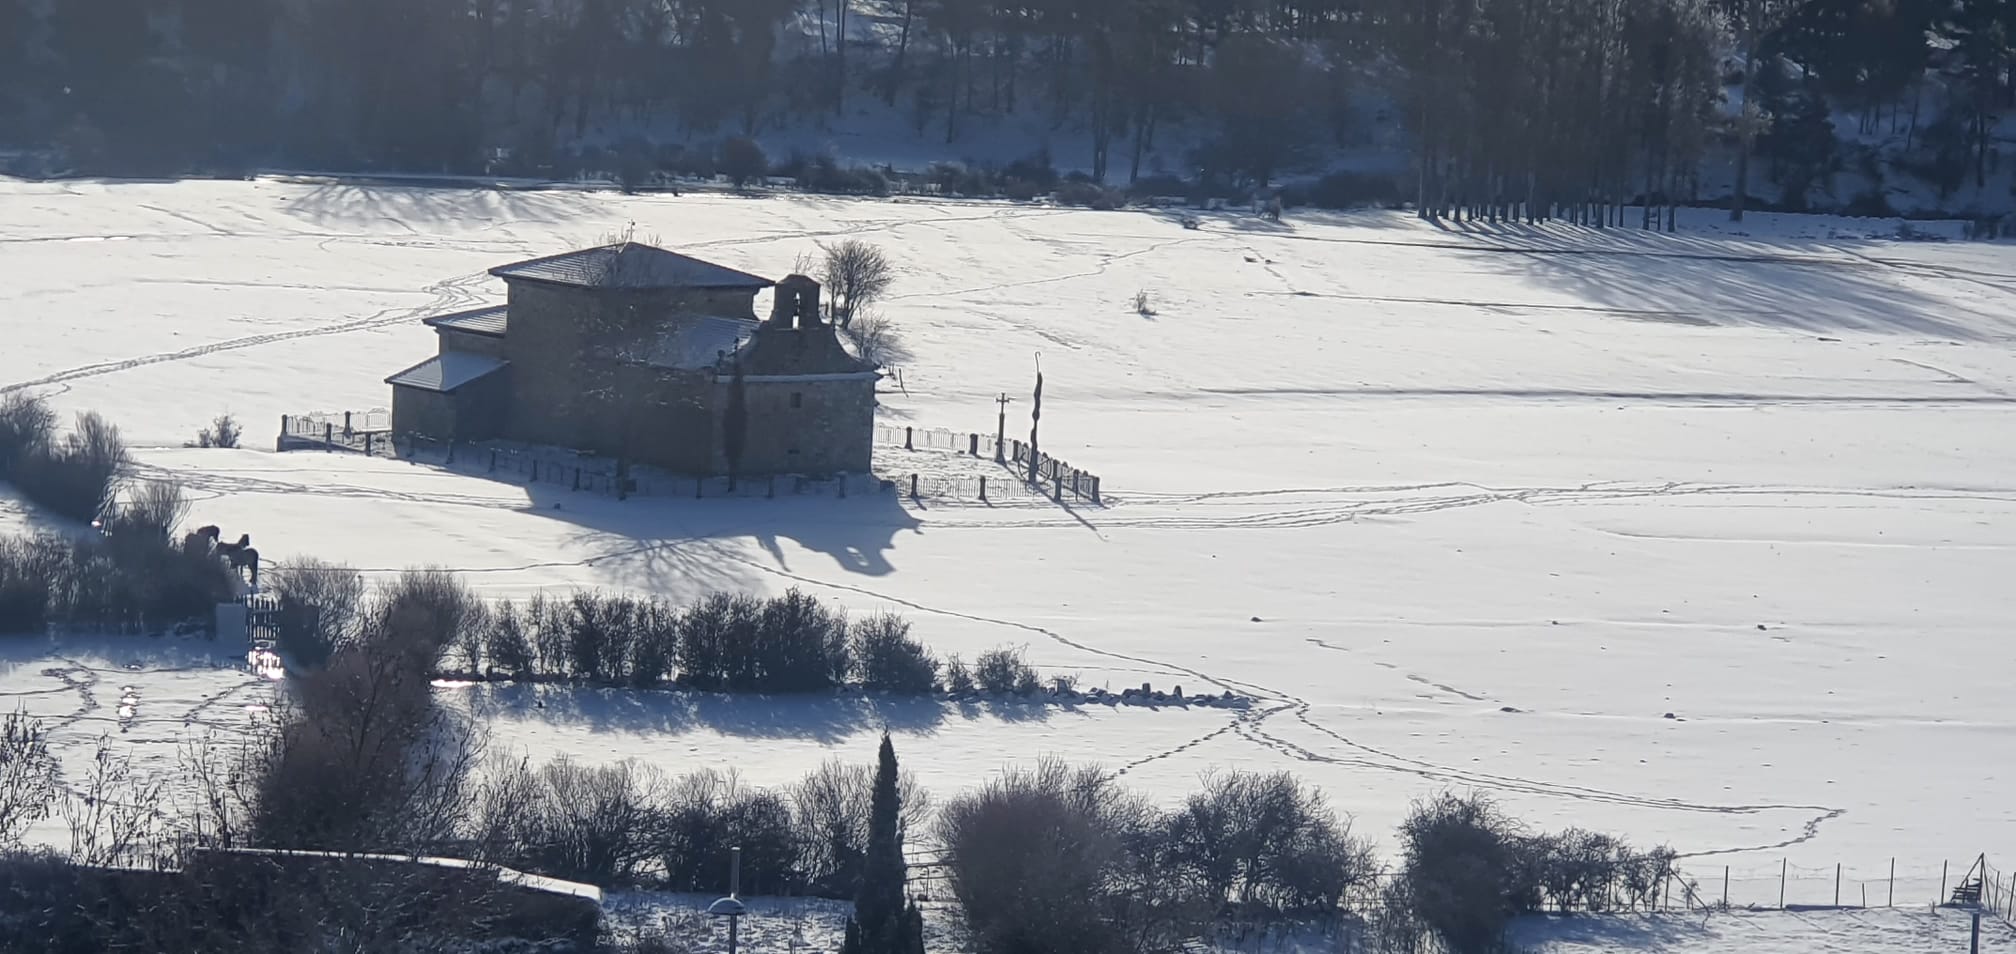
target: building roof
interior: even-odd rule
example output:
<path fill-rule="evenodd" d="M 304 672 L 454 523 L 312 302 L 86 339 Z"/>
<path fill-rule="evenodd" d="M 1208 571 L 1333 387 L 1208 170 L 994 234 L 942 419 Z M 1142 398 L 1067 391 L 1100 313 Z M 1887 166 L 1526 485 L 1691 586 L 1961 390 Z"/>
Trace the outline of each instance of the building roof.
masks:
<path fill-rule="evenodd" d="M 774 284 L 771 280 L 651 246 L 635 243 L 620 243 L 540 258 L 493 268 L 489 274 L 508 279 L 524 279 L 578 287 L 612 287 L 636 290 L 690 289 L 762 289 Z"/>
<path fill-rule="evenodd" d="M 468 352 L 450 351 L 437 355 L 387 378 L 388 384 L 442 393 L 451 393 L 465 385 L 508 366 L 508 362 L 489 356 Z"/>
<path fill-rule="evenodd" d="M 451 870 L 481 871 L 487 870 L 495 873 L 501 882 L 518 887 L 552 894 L 565 895 L 600 904 L 604 897 L 602 890 L 595 886 L 527 873 L 497 866 L 483 866 L 470 860 L 429 856 L 339 852 L 295 849 L 227 848 L 197 848 L 198 853 L 226 857 L 269 858 L 279 860 L 288 858 L 339 862 L 354 861 L 405 864 Z"/>
<path fill-rule="evenodd" d="M 723 355 L 736 353 L 742 341 L 756 333 L 759 327 L 757 321 L 713 316 L 690 315 L 677 318 L 675 326 L 663 334 L 645 359 L 646 363 L 659 367 L 689 370 L 703 370 L 716 367 Z"/>
<path fill-rule="evenodd" d="M 507 306 L 500 305 L 480 309 L 453 313 L 424 319 L 423 324 L 439 329 L 443 328 L 501 338 L 507 333 Z"/>
<path fill-rule="evenodd" d="M 748 376 L 788 376 L 868 374 L 875 370 L 872 365 L 853 356 L 840 344 L 833 326 L 824 323 L 804 328 L 785 327 L 772 323 L 763 323 L 749 341 L 735 352 L 734 360 Z"/>

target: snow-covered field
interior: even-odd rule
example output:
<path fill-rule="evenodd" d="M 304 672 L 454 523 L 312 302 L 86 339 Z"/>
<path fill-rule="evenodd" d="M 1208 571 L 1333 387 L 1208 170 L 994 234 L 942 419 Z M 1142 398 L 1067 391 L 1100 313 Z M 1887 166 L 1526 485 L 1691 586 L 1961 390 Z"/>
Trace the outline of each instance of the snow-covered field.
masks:
<path fill-rule="evenodd" d="M 579 585 L 647 590 L 682 599 L 712 589 L 805 589 L 860 610 L 900 608 L 941 653 L 1025 643 L 1036 662 L 1096 684 L 1238 690 L 1261 700 L 1251 711 L 952 708 L 862 702 L 611 697 L 549 690 L 442 690 L 490 717 L 498 742 L 545 755 L 644 759 L 664 769 L 735 766 L 750 782 L 785 782 L 831 753 L 866 760 L 887 723 L 907 764 L 942 792 L 1043 753 L 1128 767 L 1129 782 L 1174 801 L 1208 768 L 1292 768 L 1386 842 L 1410 800 L 1446 787 L 1486 789 L 1535 825 L 1596 827 L 1678 847 L 1705 894 L 1731 864 L 1739 901 L 1775 901 L 1779 858 L 1829 875 L 1792 901 L 1826 902 L 1837 860 L 1865 878 L 1898 859 L 1900 902 L 1930 902 L 1940 860 L 2016 853 L 2008 632 L 2016 564 L 2016 261 L 2006 245 L 1894 241 L 1895 223 L 1757 216 L 1740 232 L 1700 212 L 1674 236 L 1550 226 L 1432 226 L 1395 213 L 1208 219 L 1194 232 L 1167 216 L 984 204 L 402 189 L 268 180 L 247 182 L 0 184 L 0 380 L 110 415 L 137 445 L 140 474 L 182 479 L 199 499 L 192 518 L 253 535 L 270 560 L 310 554 L 380 571 L 439 563 L 497 597 Z M 383 378 L 433 349 L 423 316 L 502 298 L 485 268 L 588 243 L 628 223 L 667 247 L 774 276 L 823 239 L 855 235 L 881 244 L 902 266 L 887 309 L 916 351 L 884 422 L 991 431 L 997 393 L 1010 393 L 1010 432 L 1024 433 L 1037 356 L 1045 373 L 1043 448 L 1104 477 L 1109 506 L 863 499 L 613 500 L 352 456 L 268 453 L 280 413 L 384 406 Z M 256 677 L 197 668 L 160 646 L 103 643 L 76 650 L 6 649 L 0 687 L 68 724 L 66 739 L 103 731 L 165 752 L 183 731 L 248 718 Z M 247 451 L 181 449 L 210 417 L 228 409 L 251 425 Z M 144 718 L 117 732 L 114 689 L 136 685 Z M 0 531 L 45 521 L 0 499 Z"/>

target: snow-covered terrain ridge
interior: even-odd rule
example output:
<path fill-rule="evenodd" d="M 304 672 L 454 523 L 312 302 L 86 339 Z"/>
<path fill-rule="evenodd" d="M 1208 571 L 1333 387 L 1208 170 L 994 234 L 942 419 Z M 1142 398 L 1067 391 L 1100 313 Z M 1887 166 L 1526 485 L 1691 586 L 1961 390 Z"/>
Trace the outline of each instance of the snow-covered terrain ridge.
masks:
<path fill-rule="evenodd" d="M 1187 231 L 1172 217 L 1013 205 L 404 189 L 264 182 L 0 184 L 0 385 L 32 385 L 62 408 L 103 411 L 136 443 L 141 477 L 177 477 L 199 498 L 191 519 L 252 535 L 270 560 L 312 555 L 381 571 L 439 563 L 495 597 L 585 585 L 689 597 L 711 589 L 805 589 L 858 610 L 901 609 L 940 653 L 1026 643 L 1034 662 L 1094 684 L 1239 692 L 1258 700 L 1250 710 L 931 708 L 873 702 L 722 700 L 518 689 L 442 690 L 490 718 L 499 743 L 584 758 L 641 758 L 667 770 L 730 765 L 757 784 L 792 780 L 829 753 L 867 760 L 880 725 L 895 727 L 904 764 L 944 792 L 1043 753 L 1127 767 L 1129 783 L 1173 801 L 1210 768 L 1289 768 L 1322 785 L 1363 831 L 1385 839 L 1411 799 L 1445 787 L 1486 789 L 1538 827 L 1578 825 L 1676 845 L 1692 875 L 1794 864 L 1936 871 L 1941 859 L 2016 853 L 2016 810 L 1999 775 L 2016 754 L 2006 697 L 2016 497 L 2016 264 L 2005 245 L 1894 241 L 1895 222 L 1756 216 L 1737 234 L 1701 212 L 1673 236 L 1557 227 L 1428 225 L 1397 213 L 1296 217 L 1278 226 L 1227 214 Z M 384 406 L 383 378 L 433 346 L 421 317 L 502 299 L 487 267 L 584 244 L 634 221 L 638 236 L 739 269 L 779 276 L 820 240 L 853 235 L 881 244 L 902 267 L 887 310 L 916 352 L 884 422 L 989 432 L 1005 390 L 1012 433 L 1025 433 L 1037 355 L 1045 374 L 1043 449 L 1103 476 L 1108 507 L 855 498 L 619 501 L 350 455 L 267 452 L 281 413 Z M 90 696 L 62 652 L 9 648 L 0 686 L 51 717 L 109 717 L 127 662 L 144 712 L 175 699 L 163 721 L 70 725 L 70 743 L 100 728 L 164 754 L 185 729 L 246 719 L 254 678 L 150 663 L 156 648 L 95 641 Z M 246 421 L 252 450 L 179 447 L 224 409 Z M 0 498 L 0 530 L 49 525 L 18 503 Z M 1776 880 L 1751 879 L 1753 901 L 1775 901 Z M 1158 314 L 1144 319 L 1131 302 L 1145 288 Z"/>

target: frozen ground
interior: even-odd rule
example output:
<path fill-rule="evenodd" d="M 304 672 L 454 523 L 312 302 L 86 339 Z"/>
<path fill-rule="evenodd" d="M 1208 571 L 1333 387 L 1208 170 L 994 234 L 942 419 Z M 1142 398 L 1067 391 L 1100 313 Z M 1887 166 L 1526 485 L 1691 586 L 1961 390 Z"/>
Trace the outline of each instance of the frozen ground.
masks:
<path fill-rule="evenodd" d="M 754 782 L 787 781 L 829 752 L 867 760 L 882 723 L 931 787 L 949 792 L 1011 762 L 1051 753 L 1128 767 L 1131 782 L 1173 801 L 1208 767 L 1293 768 L 1384 840 L 1411 799 L 1447 787 L 1487 789 L 1536 825 L 1596 827 L 1678 847 L 1704 886 L 1730 864 L 1736 900 L 1774 901 L 1779 858 L 1809 866 L 1799 900 L 1825 902 L 1837 860 L 1864 881 L 1897 857 L 1900 901 L 1930 901 L 1940 860 L 2016 852 L 2007 635 L 2016 519 L 2016 266 L 2006 245 L 1894 242 L 1895 223 L 1757 216 L 1735 235 L 1702 212 L 1677 237 L 1528 226 L 1432 227 L 1397 214 L 1207 220 L 1194 232 L 1163 216 L 1000 205 L 427 190 L 265 182 L 0 184 L 0 379 L 112 416 L 139 446 L 140 474 L 188 482 L 199 521 L 253 534 L 270 559 L 312 554 L 382 571 L 436 562 L 499 597 L 579 584 L 689 596 L 709 589 L 802 587 L 860 610 L 901 607 L 941 652 L 1022 642 L 1040 664 L 1102 684 L 1234 688 L 1263 700 L 1250 712 L 933 712 L 821 703 L 579 698 L 528 708 L 517 691 L 457 696 L 491 714 L 501 743 L 589 758 L 639 757 L 667 769 L 733 765 Z M 987 431 L 1004 390 L 1019 434 L 1038 353 L 1046 376 L 1043 448 L 1104 476 L 1111 505 L 908 503 L 888 498 L 613 501 L 353 456 L 180 448 L 217 411 L 233 410 L 268 447 L 281 413 L 384 406 L 383 377 L 433 349 L 422 316 L 502 298 L 486 267 L 585 243 L 630 222 L 670 247 L 770 275 L 822 240 L 850 234 L 881 243 L 902 266 L 888 310 L 917 352 L 884 421 Z M 85 705 L 49 655 L 17 648 L 3 686 L 63 714 Z M 251 678 L 179 671 L 140 675 L 145 698 L 198 700 Z M 164 748 L 183 730 L 174 719 L 126 734 Z M 0 528 L 35 526 L 42 518 L 0 501 Z M 1145 288 L 1158 314 L 1144 320 L 1130 303 Z"/>

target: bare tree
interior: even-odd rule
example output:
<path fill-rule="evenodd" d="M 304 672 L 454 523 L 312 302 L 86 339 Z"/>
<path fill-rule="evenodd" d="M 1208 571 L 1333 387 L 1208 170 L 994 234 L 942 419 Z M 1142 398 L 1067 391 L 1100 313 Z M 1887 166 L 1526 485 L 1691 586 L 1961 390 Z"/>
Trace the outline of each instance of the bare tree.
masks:
<path fill-rule="evenodd" d="M 896 325 L 879 311 L 869 310 L 863 312 L 838 329 L 839 333 L 852 348 L 857 357 L 878 368 L 894 367 L 909 361 L 913 356 Z"/>
<path fill-rule="evenodd" d="M 65 797 L 60 809 L 70 831 L 70 856 L 80 864 L 99 866 L 134 863 L 155 843 L 168 817 L 161 809 L 166 779 L 135 774 L 130 755 L 113 751 L 108 740 L 101 738 L 81 785 Z"/>
<path fill-rule="evenodd" d="M 823 247 L 824 255 L 820 278 L 828 293 L 833 321 L 843 329 L 887 291 L 894 279 L 893 267 L 881 249 L 860 239 L 847 239 L 831 246 Z"/>
<path fill-rule="evenodd" d="M 28 825 L 47 817 L 57 794 L 57 762 L 48 749 L 46 730 L 40 722 L 17 710 L 0 723 L 0 849 L 16 844 Z"/>
<path fill-rule="evenodd" d="M 1731 221 L 1742 221 L 1746 205 L 1750 159 L 1758 137 L 1770 127 L 1770 116 L 1758 106 L 1759 86 L 1756 78 L 1758 70 L 1766 66 L 1759 61 L 1764 46 L 1786 23 L 1802 4 L 1798 0 L 1740 0 L 1735 18 L 1738 45 L 1743 57 L 1743 101 L 1737 127 L 1739 146 L 1730 214 Z"/>

